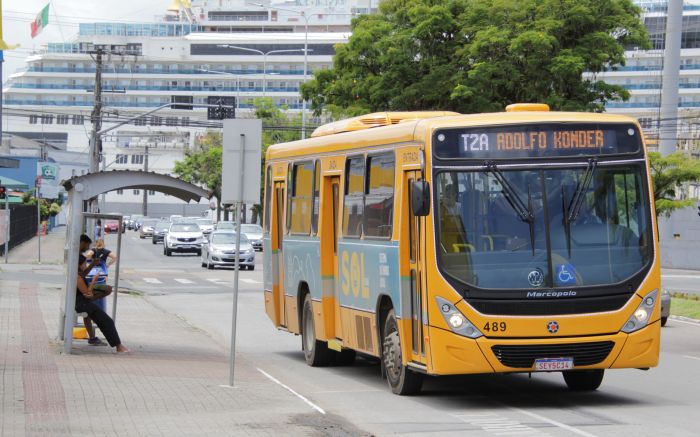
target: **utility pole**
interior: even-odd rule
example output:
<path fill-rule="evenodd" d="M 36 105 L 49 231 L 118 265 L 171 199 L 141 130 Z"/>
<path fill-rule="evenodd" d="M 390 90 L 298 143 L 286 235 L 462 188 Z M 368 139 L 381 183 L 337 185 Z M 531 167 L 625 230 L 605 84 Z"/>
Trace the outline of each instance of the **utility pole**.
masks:
<path fill-rule="evenodd" d="M 663 157 L 676 151 L 678 131 L 678 107 L 679 79 L 681 52 L 681 41 L 683 10 L 683 0 L 668 0 L 665 36 L 665 46 L 663 68 L 662 88 L 659 133 L 659 151 Z"/>
<path fill-rule="evenodd" d="M 148 216 L 147 212 L 148 206 L 148 200 L 147 198 L 148 194 L 148 190 L 144 189 L 143 195 L 142 206 L 142 214 L 145 218 L 146 217 Z M 145 147 L 144 168 L 144 172 L 148 172 L 149 149 L 148 145 Z"/>
<path fill-rule="evenodd" d="M 99 47 L 96 52 L 95 62 L 96 64 L 96 71 L 94 89 L 94 99 L 93 110 L 91 116 L 91 120 L 93 125 L 93 129 L 91 134 L 89 151 L 90 155 L 90 164 L 89 168 L 91 174 L 99 171 L 99 164 L 102 148 L 102 142 L 100 133 L 102 122 L 102 108 L 103 104 L 102 99 L 102 60 L 103 50 Z M 88 212 L 97 212 L 98 208 L 97 197 L 88 200 Z M 92 220 L 88 220 L 88 228 L 93 230 L 94 226 Z"/>

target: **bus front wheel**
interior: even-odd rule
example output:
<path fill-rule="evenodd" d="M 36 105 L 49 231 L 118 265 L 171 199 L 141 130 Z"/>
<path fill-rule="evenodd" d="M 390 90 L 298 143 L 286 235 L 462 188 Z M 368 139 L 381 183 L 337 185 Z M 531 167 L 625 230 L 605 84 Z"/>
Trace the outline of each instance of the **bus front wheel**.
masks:
<path fill-rule="evenodd" d="M 312 303 L 310 294 L 305 295 L 302 313 L 302 347 L 307 364 L 313 367 L 327 366 L 331 360 L 333 351 L 328 348 L 327 342 L 317 340 L 316 337 Z"/>
<path fill-rule="evenodd" d="M 593 369 L 591 370 L 580 370 L 566 371 L 562 372 L 565 381 L 569 389 L 575 391 L 594 391 L 601 385 L 604 375 L 604 369 Z"/>
<path fill-rule="evenodd" d="M 386 376 L 393 393 L 400 395 L 410 395 L 418 393 L 421 389 L 423 379 L 423 375 L 415 372 L 403 365 L 402 360 L 401 345 L 395 313 L 393 309 L 388 312 L 383 332 L 382 353 L 382 363 L 385 370 Z"/>

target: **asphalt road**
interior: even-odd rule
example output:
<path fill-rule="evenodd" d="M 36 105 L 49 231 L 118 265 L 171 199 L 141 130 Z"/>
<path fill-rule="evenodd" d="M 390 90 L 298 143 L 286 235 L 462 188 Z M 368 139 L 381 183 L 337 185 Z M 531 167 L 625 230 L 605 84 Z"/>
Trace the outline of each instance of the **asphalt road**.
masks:
<path fill-rule="evenodd" d="M 310 368 L 305 364 L 299 337 L 275 330 L 265 314 L 262 293 L 262 255 L 258 254 L 256 271 L 241 271 L 237 342 L 238 359 L 252 362 L 262 371 L 297 394 L 289 393 L 289 402 L 309 402 L 309 411 L 321 414 L 314 406 L 331 416 L 350 422 L 364 435 L 406 435 L 535 436 L 687 436 L 697 436 L 700 425 L 700 325 L 671 319 L 662 332 L 662 353 L 660 366 L 649 371 L 631 370 L 608 371 L 600 389 L 592 393 L 575 393 L 567 390 L 560 374 L 506 375 L 485 375 L 431 378 L 426 381 L 422 395 L 414 397 L 399 397 L 392 394 L 384 380 L 380 379 L 378 366 L 360 359 L 351 367 Z M 152 245 L 150 240 L 139 240 L 137 234 L 126 231 L 122 253 L 122 284 L 146 293 L 151 302 L 208 333 L 225 348 L 230 344 L 233 270 L 225 269 L 210 271 L 201 267 L 199 258 L 193 255 L 163 256 L 161 245 Z"/>

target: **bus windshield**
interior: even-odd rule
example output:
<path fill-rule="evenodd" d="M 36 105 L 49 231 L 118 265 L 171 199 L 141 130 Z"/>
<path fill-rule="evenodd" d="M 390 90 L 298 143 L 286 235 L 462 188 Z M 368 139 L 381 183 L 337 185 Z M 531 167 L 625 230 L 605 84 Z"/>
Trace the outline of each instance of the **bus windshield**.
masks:
<path fill-rule="evenodd" d="M 652 255 L 650 222 L 648 204 L 645 199 L 643 166 L 617 165 L 596 166 L 589 163 L 588 168 L 507 170 L 490 168 L 483 171 L 447 171 L 439 173 L 436 178 L 437 199 L 438 259 L 443 272 L 468 285 L 488 289 L 533 289 L 559 287 L 595 286 L 618 283 L 632 276 L 649 263 Z"/>

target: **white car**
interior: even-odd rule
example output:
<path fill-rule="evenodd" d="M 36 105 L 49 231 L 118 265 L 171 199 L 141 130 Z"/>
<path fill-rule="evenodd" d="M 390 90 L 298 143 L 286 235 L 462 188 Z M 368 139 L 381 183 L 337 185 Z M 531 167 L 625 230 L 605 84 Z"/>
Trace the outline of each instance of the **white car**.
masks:
<path fill-rule="evenodd" d="M 215 266 L 235 266 L 236 254 L 236 233 L 228 231 L 213 231 L 208 240 L 203 246 L 201 264 L 202 266 L 212 270 Z M 245 235 L 241 234 L 240 242 L 239 263 L 242 269 L 254 270 L 255 266 L 255 251 L 249 242 Z"/>
<path fill-rule="evenodd" d="M 202 233 L 206 235 L 211 233 L 214 229 L 214 225 L 212 221 L 208 219 L 197 219 L 196 222 L 199 226 L 202 232 Z"/>
<path fill-rule="evenodd" d="M 246 236 L 253 248 L 257 251 L 263 251 L 263 230 L 261 226 L 256 224 L 241 224 L 241 234 Z"/>
<path fill-rule="evenodd" d="M 199 227 L 196 223 L 176 222 L 171 224 L 164 239 L 164 255 L 171 256 L 173 252 L 194 252 L 201 256 L 202 250 L 202 245 L 204 241 L 204 237 Z"/>

